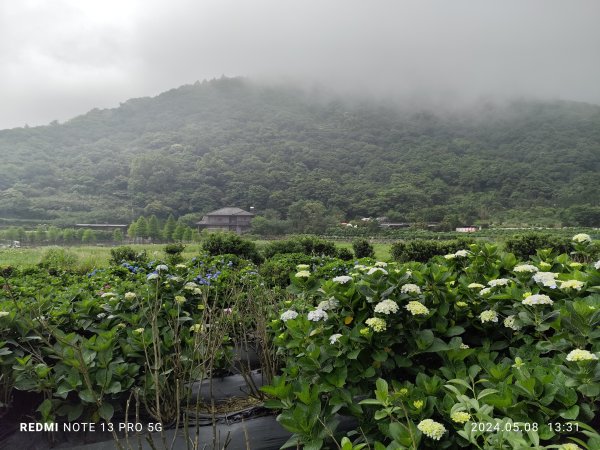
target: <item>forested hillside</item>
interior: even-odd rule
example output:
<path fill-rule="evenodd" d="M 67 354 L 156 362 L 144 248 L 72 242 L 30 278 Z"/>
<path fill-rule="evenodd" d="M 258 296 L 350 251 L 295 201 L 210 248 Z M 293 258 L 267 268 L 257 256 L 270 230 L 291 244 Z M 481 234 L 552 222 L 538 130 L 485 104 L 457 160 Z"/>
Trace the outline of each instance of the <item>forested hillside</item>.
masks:
<path fill-rule="evenodd" d="M 396 220 L 471 223 L 477 221 L 544 220 L 583 225 L 600 225 L 600 107 L 581 103 L 520 101 L 504 105 L 481 105 L 468 112 L 440 114 L 330 96 L 288 87 L 258 85 L 246 80 L 224 78 L 173 89 L 154 98 L 131 99 L 115 109 L 95 110 L 62 124 L 0 131 L 0 218 L 28 219 L 65 224 L 80 222 L 127 222 L 141 214 L 192 217 L 223 206 L 255 207 L 257 211 L 286 218 L 289 206 L 304 199 L 323 203 L 327 211 L 339 218 L 386 215 Z"/>

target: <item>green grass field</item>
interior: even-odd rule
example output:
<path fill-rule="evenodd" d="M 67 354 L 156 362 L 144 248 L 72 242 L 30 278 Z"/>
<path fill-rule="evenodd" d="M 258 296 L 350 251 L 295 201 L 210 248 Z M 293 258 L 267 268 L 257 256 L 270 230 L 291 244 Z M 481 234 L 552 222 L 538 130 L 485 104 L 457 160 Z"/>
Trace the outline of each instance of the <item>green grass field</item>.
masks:
<path fill-rule="evenodd" d="M 77 256 L 77 266 L 83 269 L 90 270 L 107 266 L 111 255 L 110 250 L 115 247 L 105 246 L 67 246 L 66 249 Z M 21 267 L 34 266 L 40 263 L 44 254 L 48 249 L 57 247 L 45 246 L 39 247 L 23 248 L 11 249 L 0 249 L 0 266 L 7 265 Z M 140 251 L 145 250 L 151 259 L 165 259 L 164 244 L 131 244 L 130 247 Z M 381 243 L 374 243 L 375 255 L 377 260 L 387 261 L 391 258 L 390 254 L 391 244 Z M 187 244 L 182 256 L 187 259 L 202 253 L 201 244 Z M 352 243 L 340 241 L 335 243 L 337 247 L 352 249 Z M 269 242 L 265 240 L 255 241 L 258 247 L 260 248 Z"/>

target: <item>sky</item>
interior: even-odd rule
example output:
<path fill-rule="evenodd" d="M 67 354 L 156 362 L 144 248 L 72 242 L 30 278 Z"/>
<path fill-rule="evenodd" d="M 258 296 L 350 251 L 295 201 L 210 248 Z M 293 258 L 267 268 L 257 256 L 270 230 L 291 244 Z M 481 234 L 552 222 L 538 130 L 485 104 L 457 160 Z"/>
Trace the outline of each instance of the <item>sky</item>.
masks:
<path fill-rule="evenodd" d="M 223 76 L 243 76 L 268 82 L 289 82 L 330 87 L 344 94 L 356 93 L 410 101 L 452 103 L 519 98 L 574 100 L 600 104 L 600 0 L 211 0 L 0 0 L 0 129 L 47 124 L 54 120 L 62 122 L 95 108 L 112 108 L 133 97 L 153 96 L 178 86 Z"/>

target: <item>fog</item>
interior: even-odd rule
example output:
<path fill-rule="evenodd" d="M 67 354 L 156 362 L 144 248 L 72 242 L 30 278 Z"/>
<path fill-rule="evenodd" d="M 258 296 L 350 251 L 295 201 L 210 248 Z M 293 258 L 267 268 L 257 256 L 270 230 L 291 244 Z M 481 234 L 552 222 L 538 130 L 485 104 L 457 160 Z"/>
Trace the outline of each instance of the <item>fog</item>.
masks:
<path fill-rule="evenodd" d="M 53 120 L 63 121 L 97 107 L 114 107 L 132 97 L 151 96 L 181 85 L 222 76 L 245 76 L 265 82 L 292 82 L 308 86 L 321 85 L 346 95 L 377 96 L 415 104 L 466 104 L 481 99 L 496 101 L 514 98 L 561 99 L 600 103 L 600 2 L 595 0 L 411 1 L 389 0 L 307 0 L 299 1 L 277 0 L 168 0 L 27 0 L 16 2 L 0 0 L 0 128 L 45 124 Z"/>

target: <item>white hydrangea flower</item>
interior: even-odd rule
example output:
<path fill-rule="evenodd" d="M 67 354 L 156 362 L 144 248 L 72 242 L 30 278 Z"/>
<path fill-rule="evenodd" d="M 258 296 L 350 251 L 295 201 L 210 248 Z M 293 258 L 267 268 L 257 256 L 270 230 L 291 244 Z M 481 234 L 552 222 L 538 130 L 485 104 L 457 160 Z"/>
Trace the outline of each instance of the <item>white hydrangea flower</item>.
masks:
<path fill-rule="evenodd" d="M 460 349 L 469 349 L 470 347 L 469 345 L 462 343 L 460 345 Z"/>
<path fill-rule="evenodd" d="M 298 271 L 308 270 L 310 267 L 310 265 L 306 264 L 298 264 L 296 267 Z"/>
<path fill-rule="evenodd" d="M 331 298 L 327 300 L 321 301 L 317 307 L 317 309 L 321 309 L 325 311 L 331 310 L 336 308 L 339 306 L 339 302 L 333 297 L 331 297 Z"/>
<path fill-rule="evenodd" d="M 444 255 L 444 258 L 448 260 L 451 260 L 456 258 L 456 255 L 454 254 L 448 254 Z"/>
<path fill-rule="evenodd" d="M 586 350 L 579 349 L 575 349 L 568 354 L 566 358 L 567 361 L 589 361 L 598 360 L 598 357 L 594 354 Z"/>
<path fill-rule="evenodd" d="M 114 297 L 118 294 L 116 294 L 112 292 L 106 292 L 101 295 L 101 298 L 107 298 Z"/>
<path fill-rule="evenodd" d="M 584 284 L 583 282 L 576 280 L 568 280 L 564 281 L 561 281 L 560 288 L 561 290 L 572 289 L 579 291 L 583 288 Z"/>
<path fill-rule="evenodd" d="M 287 320 L 292 320 L 298 317 L 298 313 L 296 311 L 292 310 L 287 310 L 280 315 L 280 319 L 284 322 L 289 321 Z"/>
<path fill-rule="evenodd" d="M 454 255 L 457 257 L 467 257 L 468 255 L 468 251 L 466 250 L 457 250 Z"/>
<path fill-rule="evenodd" d="M 397 304 L 397 303 L 392 300 L 387 299 L 380 302 L 376 305 L 374 309 L 375 313 L 379 313 L 389 315 L 389 314 L 398 312 L 399 308 Z"/>
<path fill-rule="evenodd" d="M 487 283 L 489 287 L 507 286 L 510 281 L 509 279 L 503 278 L 499 278 L 497 279 L 491 280 Z"/>
<path fill-rule="evenodd" d="M 351 281 L 352 281 L 353 278 L 351 276 L 343 275 L 342 276 L 338 276 L 333 278 L 332 281 L 337 282 L 335 283 L 345 284 Z"/>
<path fill-rule="evenodd" d="M 337 333 L 339 334 L 334 334 L 329 337 L 329 341 L 331 345 L 336 344 L 339 339 L 342 335 L 342 334 Z"/>
<path fill-rule="evenodd" d="M 369 269 L 370 268 L 366 266 L 361 264 L 358 264 L 354 266 L 354 269 L 361 271 L 365 271 Z"/>
<path fill-rule="evenodd" d="M 427 307 L 421 303 L 417 301 L 412 301 L 405 305 L 405 309 L 406 309 L 413 315 L 425 315 L 429 314 L 429 311 Z"/>
<path fill-rule="evenodd" d="M 498 322 L 498 316 L 496 312 L 497 311 L 489 310 L 485 310 L 487 311 L 483 311 L 480 315 L 480 319 L 482 323 L 491 322 Z"/>
<path fill-rule="evenodd" d="M 549 272 L 538 272 L 532 276 L 533 280 L 537 283 L 539 283 L 546 287 L 549 287 L 553 289 L 557 288 L 556 281 L 557 273 Z"/>
<path fill-rule="evenodd" d="M 596 270 L 600 270 L 600 260 L 598 260 L 598 261 L 594 263 L 594 267 Z"/>
<path fill-rule="evenodd" d="M 196 283 L 192 282 L 188 282 L 184 285 L 184 289 L 187 290 L 192 291 L 199 286 Z"/>
<path fill-rule="evenodd" d="M 451 419 L 455 422 L 461 424 L 468 422 L 471 418 L 471 416 L 468 412 L 462 411 L 458 411 L 451 414 Z"/>
<path fill-rule="evenodd" d="M 485 286 L 479 283 L 470 283 L 467 287 L 470 289 L 481 289 L 485 288 Z"/>
<path fill-rule="evenodd" d="M 387 327 L 385 320 L 380 318 L 370 318 L 365 321 L 366 325 L 373 329 L 373 331 L 377 332 L 381 332 L 386 330 L 386 325 Z"/>
<path fill-rule="evenodd" d="M 490 293 L 491 292 L 491 288 L 488 287 L 488 288 L 481 289 L 479 292 L 479 295 L 484 296 Z"/>
<path fill-rule="evenodd" d="M 300 278 L 309 278 L 310 276 L 310 272 L 307 270 L 301 270 L 295 274 L 295 277 Z"/>
<path fill-rule="evenodd" d="M 576 444 L 572 443 L 565 443 L 560 446 L 558 450 L 583 450 L 581 447 Z"/>
<path fill-rule="evenodd" d="M 137 296 L 137 294 L 133 292 L 128 292 L 124 294 L 124 298 L 127 300 L 134 300 Z"/>
<path fill-rule="evenodd" d="M 539 270 L 536 266 L 529 264 L 521 264 L 523 265 L 518 265 L 514 267 L 513 271 L 517 273 L 535 273 L 539 271 Z"/>
<path fill-rule="evenodd" d="M 581 233 L 573 236 L 572 240 L 578 243 L 591 242 L 592 240 L 589 234 Z"/>
<path fill-rule="evenodd" d="M 388 264 L 386 262 L 378 261 L 373 265 L 376 267 L 387 267 Z"/>
<path fill-rule="evenodd" d="M 163 264 L 161 264 L 156 266 L 156 269 L 158 272 L 163 271 L 168 271 L 168 266 Z"/>
<path fill-rule="evenodd" d="M 521 329 L 521 327 L 515 324 L 515 316 L 513 315 L 509 315 L 504 319 L 503 323 L 506 328 L 509 328 L 515 331 L 517 331 Z"/>
<path fill-rule="evenodd" d="M 195 333 L 200 333 L 203 329 L 203 328 L 202 324 L 195 324 L 190 327 L 190 331 L 194 332 Z"/>
<path fill-rule="evenodd" d="M 11 313 L 7 311 L 0 311 L 0 317 L 5 317 L 9 315 Z"/>
<path fill-rule="evenodd" d="M 415 284 L 409 283 L 402 286 L 400 292 L 403 294 L 420 294 L 421 290 L 419 286 Z"/>
<path fill-rule="evenodd" d="M 317 310 L 310 311 L 308 314 L 308 320 L 311 321 L 317 322 L 321 320 L 325 321 L 328 319 L 328 315 L 324 310 L 320 309 L 315 309 Z"/>
<path fill-rule="evenodd" d="M 386 275 L 389 273 L 384 269 L 380 267 L 373 267 L 368 270 L 367 275 L 371 275 L 377 272 L 381 272 Z"/>
<path fill-rule="evenodd" d="M 552 305 L 553 303 L 549 296 L 542 294 L 536 294 L 528 296 L 521 302 L 525 305 L 531 306 L 538 305 Z"/>
<path fill-rule="evenodd" d="M 417 427 L 420 431 L 428 437 L 434 440 L 440 440 L 446 431 L 445 427 L 440 423 L 436 422 L 431 419 L 425 419 L 420 422 Z"/>
<path fill-rule="evenodd" d="M 184 264 L 179 263 L 181 264 L 176 264 L 176 266 L 174 267 L 179 268 L 187 268 L 187 266 L 188 265 Z"/>

